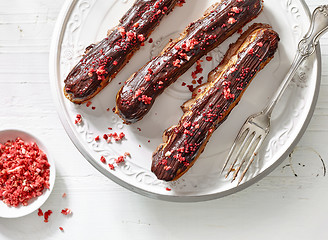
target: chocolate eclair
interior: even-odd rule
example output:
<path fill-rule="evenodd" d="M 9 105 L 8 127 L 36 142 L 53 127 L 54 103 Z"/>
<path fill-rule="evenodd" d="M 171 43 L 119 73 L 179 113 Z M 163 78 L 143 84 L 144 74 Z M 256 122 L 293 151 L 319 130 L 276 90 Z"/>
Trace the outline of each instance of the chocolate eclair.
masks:
<path fill-rule="evenodd" d="M 143 118 L 151 108 L 156 98 L 170 85 L 174 82 L 194 64 L 199 59 L 215 48 L 247 23 L 257 17 L 262 10 L 263 6 L 262 0 L 223 0 L 213 5 L 206 11 L 203 17 L 189 25 L 179 37 L 168 44 L 163 51 L 130 77 L 118 92 L 116 102 L 116 112 L 123 120 L 127 124 L 133 123 Z"/>
<path fill-rule="evenodd" d="M 86 53 L 68 75 L 64 82 L 64 94 L 72 102 L 80 104 L 92 98 L 104 88 L 117 74 L 126 64 L 132 56 L 145 42 L 155 28 L 160 22 L 164 16 L 171 12 L 176 5 L 181 3 L 181 0 L 137 0 L 124 16 L 121 18 L 118 26 L 109 31 L 107 37 L 102 40 L 97 44 L 90 45 L 86 50 Z"/>
<path fill-rule="evenodd" d="M 279 38 L 278 34 L 268 25 L 260 24 L 254 24 L 239 38 L 235 44 L 231 45 L 228 51 L 218 67 L 211 72 L 208 77 L 208 82 L 200 86 L 193 92 L 193 98 L 185 103 L 182 108 L 184 113 L 178 124 L 168 129 L 163 135 L 163 142 L 153 154 L 151 171 L 155 173 L 158 179 L 169 181 L 176 180 L 190 168 L 203 151 L 209 139 L 213 133 L 227 117 L 232 110 L 240 100 L 244 92 L 256 75 L 273 57 L 278 46 Z"/>

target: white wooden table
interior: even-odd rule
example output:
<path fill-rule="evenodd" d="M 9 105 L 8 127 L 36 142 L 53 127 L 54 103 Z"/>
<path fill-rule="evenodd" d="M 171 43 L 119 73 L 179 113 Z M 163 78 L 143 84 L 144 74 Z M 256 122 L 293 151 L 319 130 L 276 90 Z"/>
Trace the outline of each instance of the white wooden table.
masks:
<path fill-rule="evenodd" d="M 322 81 L 318 103 L 312 120 L 306 132 L 290 157 L 273 172 L 258 183 L 245 190 L 221 199 L 198 203 L 172 203 L 150 199 L 129 191 L 109 180 L 92 167 L 76 149 L 66 134 L 58 118 L 50 91 L 48 72 L 48 61 L 51 36 L 56 19 L 64 0 L 14 0 L 8 1 L 0 0 L 0 129 L 21 128 L 47 140 L 47 145 L 55 158 L 57 170 L 57 178 L 53 193 L 42 207 L 44 211 L 50 209 L 54 212 L 46 224 L 35 212 L 27 216 L 16 219 L 0 219 L 0 240 L 11 239 L 180 239 L 295 239 L 327 239 L 328 193 L 328 179 L 325 173 L 325 166 L 328 162 L 328 38 L 327 34 L 321 41 L 322 61 Z M 312 11 L 316 5 L 327 4 L 327 0 L 306 0 Z M 64 216 L 59 212 L 64 208 L 70 208 L 74 213 L 70 216 Z M 58 227 L 64 227 L 63 233 Z M 62 198 L 64 192 L 67 196 Z"/>

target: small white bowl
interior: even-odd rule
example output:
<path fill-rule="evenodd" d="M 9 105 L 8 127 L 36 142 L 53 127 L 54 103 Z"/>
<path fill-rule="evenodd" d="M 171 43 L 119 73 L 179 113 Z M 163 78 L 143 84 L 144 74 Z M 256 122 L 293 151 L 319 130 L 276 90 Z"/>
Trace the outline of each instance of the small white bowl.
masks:
<path fill-rule="evenodd" d="M 21 205 L 17 207 L 10 207 L 5 204 L 1 199 L 0 202 L 0 217 L 7 218 L 15 218 L 24 216 L 33 212 L 42 206 L 45 201 L 47 200 L 51 193 L 54 186 L 56 174 L 55 165 L 52 157 L 49 152 L 44 145 L 39 139 L 32 135 L 22 130 L 16 130 L 12 129 L 8 130 L 0 130 L 0 143 L 3 144 L 9 140 L 14 140 L 19 136 L 23 141 L 28 143 L 35 142 L 42 151 L 47 155 L 48 161 L 50 164 L 50 173 L 49 177 L 50 189 L 45 189 L 42 195 L 36 198 L 30 200 L 28 205 L 26 206 Z"/>

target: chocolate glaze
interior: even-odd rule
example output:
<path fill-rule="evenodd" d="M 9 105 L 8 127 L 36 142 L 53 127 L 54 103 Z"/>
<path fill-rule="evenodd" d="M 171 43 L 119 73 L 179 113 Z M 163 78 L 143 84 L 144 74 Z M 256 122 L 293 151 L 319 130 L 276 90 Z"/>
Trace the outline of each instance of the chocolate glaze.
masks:
<path fill-rule="evenodd" d="M 215 4 L 208 9 L 202 18 L 190 24 L 181 35 L 179 38 L 172 42 L 156 57 L 149 62 L 127 80 L 125 84 L 120 90 L 117 95 L 116 108 L 116 113 L 119 114 L 126 124 L 134 123 L 144 117 L 146 113 L 150 110 L 156 98 L 170 85 L 180 76 L 184 73 L 200 58 L 216 47 L 234 33 L 241 28 L 247 23 L 259 15 L 262 10 L 262 0 L 224 0 L 219 3 Z"/>
<path fill-rule="evenodd" d="M 95 45 L 90 45 L 87 49 L 86 53 L 75 67 L 71 71 L 65 80 L 64 95 L 70 100 L 75 103 L 82 103 L 93 97 L 107 85 L 116 75 L 132 56 L 133 53 L 140 48 L 164 16 L 170 12 L 180 0 L 137 0 L 134 4 L 121 19 L 119 25 L 109 32 L 107 37 Z"/>
<path fill-rule="evenodd" d="M 163 136 L 164 143 L 160 145 L 153 155 L 152 170 L 159 179 L 169 181 L 177 179 L 189 169 L 200 155 L 213 132 L 227 117 L 233 108 L 239 101 L 246 88 L 255 76 L 273 57 L 278 46 L 279 36 L 268 25 L 260 24 L 254 24 L 244 33 L 234 45 L 230 46 L 229 50 L 219 66 L 209 74 L 208 82 L 195 91 L 194 98 L 187 102 L 184 108 L 186 110 L 184 114 L 177 125 L 172 127 L 165 132 Z"/>

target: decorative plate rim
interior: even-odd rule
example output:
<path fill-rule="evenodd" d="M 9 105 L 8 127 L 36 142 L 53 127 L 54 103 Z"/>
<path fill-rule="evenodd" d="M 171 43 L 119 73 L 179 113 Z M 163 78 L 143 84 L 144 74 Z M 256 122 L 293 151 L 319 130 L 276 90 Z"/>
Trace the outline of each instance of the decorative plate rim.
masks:
<path fill-rule="evenodd" d="M 240 191 L 254 184 L 274 170 L 279 165 L 283 162 L 297 144 L 303 135 L 312 117 L 317 102 L 321 79 L 321 53 L 319 44 L 316 48 L 316 53 L 317 69 L 318 69 L 314 95 L 308 114 L 300 130 L 294 140 L 280 158 L 263 171 L 246 182 L 233 188 L 220 192 L 197 196 L 194 195 L 182 196 L 167 195 L 153 192 L 131 185 L 103 168 L 98 166 L 91 155 L 84 148 L 78 140 L 78 137 L 73 130 L 67 123 L 69 119 L 63 110 L 63 102 L 57 95 L 60 90 L 56 84 L 55 84 L 59 76 L 57 65 L 57 62 L 61 48 L 61 43 L 64 36 L 63 26 L 67 24 L 70 14 L 79 0 L 71 0 L 66 2 L 61 11 L 54 29 L 50 50 L 49 61 L 49 65 L 50 83 L 53 97 L 59 117 L 64 128 L 69 137 L 75 146 L 91 165 L 107 177 L 118 184 L 132 191 L 151 198 L 175 202 L 195 202 L 211 200 L 223 197 Z M 308 7 L 304 0 L 298 0 L 303 7 L 306 13 L 306 17 L 310 20 L 310 12 Z"/>

